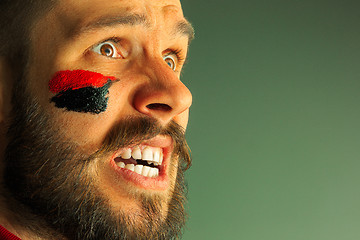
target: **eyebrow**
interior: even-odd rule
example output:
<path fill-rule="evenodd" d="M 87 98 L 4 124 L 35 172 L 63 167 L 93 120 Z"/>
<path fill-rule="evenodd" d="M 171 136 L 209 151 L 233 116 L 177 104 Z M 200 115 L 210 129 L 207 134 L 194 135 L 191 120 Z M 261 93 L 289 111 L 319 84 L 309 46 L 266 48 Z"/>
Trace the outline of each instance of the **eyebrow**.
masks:
<path fill-rule="evenodd" d="M 185 35 L 187 36 L 189 40 L 189 45 L 192 40 L 193 40 L 195 36 L 195 32 L 193 26 L 186 20 L 179 22 L 176 27 L 175 32 L 182 34 L 180 35 Z"/>
<path fill-rule="evenodd" d="M 120 16 L 108 16 L 102 17 L 92 22 L 91 22 L 82 28 L 81 27 L 80 32 L 87 32 L 96 30 L 100 28 L 106 27 L 110 27 L 116 25 L 127 25 L 131 26 L 140 25 L 144 25 L 145 27 L 149 27 L 150 25 L 145 15 L 137 14 L 130 14 L 132 15 Z"/>
<path fill-rule="evenodd" d="M 120 25 L 134 26 L 138 25 L 142 25 L 146 27 L 146 28 L 150 28 L 151 25 L 146 16 L 142 14 L 130 14 L 132 15 L 120 16 L 105 16 L 95 20 L 95 21 L 89 23 L 82 27 L 72 34 L 75 38 L 82 34 L 95 31 L 105 27 L 110 27 Z M 175 31 L 172 33 L 175 35 L 179 34 L 180 35 L 184 35 L 188 37 L 189 43 L 194 39 L 194 30 L 191 24 L 186 20 L 182 20 L 176 24 Z"/>

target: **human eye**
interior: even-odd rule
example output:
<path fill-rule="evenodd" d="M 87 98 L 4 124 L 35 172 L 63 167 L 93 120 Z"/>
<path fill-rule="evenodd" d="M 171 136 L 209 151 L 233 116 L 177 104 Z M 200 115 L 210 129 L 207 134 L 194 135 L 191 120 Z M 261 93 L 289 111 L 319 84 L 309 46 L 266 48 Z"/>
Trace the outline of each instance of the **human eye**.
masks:
<path fill-rule="evenodd" d="M 181 52 L 182 51 L 168 51 L 163 57 L 164 60 L 169 67 L 174 71 L 178 71 L 180 66 L 181 66 L 183 59 Z"/>
<path fill-rule="evenodd" d="M 176 61 L 174 56 L 170 55 L 167 55 L 163 57 L 164 60 L 170 68 L 174 71 L 176 70 Z"/>
<path fill-rule="evenodd" d="M 116 46 L 116 42 L 112 40 L 108 40 L 96 45 L 91 50 L 94 51 L 94 52 L 103 56 L 111 58 L 124 58 Z"/>

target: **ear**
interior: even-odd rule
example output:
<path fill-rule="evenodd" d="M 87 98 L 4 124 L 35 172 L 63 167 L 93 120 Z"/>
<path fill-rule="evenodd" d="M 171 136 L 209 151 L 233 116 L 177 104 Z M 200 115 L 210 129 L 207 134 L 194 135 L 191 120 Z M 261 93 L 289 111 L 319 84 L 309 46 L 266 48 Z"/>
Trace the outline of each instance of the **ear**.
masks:
<path fill-rule="evenodd" d="M 11 92 L 12 94 L 11 88 L 12 82 L 12 80 L 13 82 L 11 69 L 6 58 L 2 56 L 0 56 L 0 124 L 4 126 L 4 122 L 8 119 L 11 108 Z"/>

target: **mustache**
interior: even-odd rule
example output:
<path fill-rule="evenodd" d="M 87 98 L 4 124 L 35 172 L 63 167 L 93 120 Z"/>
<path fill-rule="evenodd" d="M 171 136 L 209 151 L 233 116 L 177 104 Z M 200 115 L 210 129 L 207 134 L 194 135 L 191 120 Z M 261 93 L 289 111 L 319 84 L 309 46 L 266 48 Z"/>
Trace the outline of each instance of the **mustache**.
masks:
<path fill-rule="evenodd" d="M 104 154 L 106 154 L 128 146 L 133 146 L 139 144 L 143 141 L 150 139 L 158 135 L 170 136 L 172 139 L 174 144 L 173 157 L 175 156 L 179 157 L 179 164 L 182 169 L 185 170 L 189 169 L 192 164 L 190 149 L 185 138 L 185 129 L 174 121 L 169 122 L 167 126 L 162 126 L 155 118 L 145 117 L 129 116 L 122 120 L 111 128 L 98 151 L 94 155 L 94 157 L 98 157 Z"/>

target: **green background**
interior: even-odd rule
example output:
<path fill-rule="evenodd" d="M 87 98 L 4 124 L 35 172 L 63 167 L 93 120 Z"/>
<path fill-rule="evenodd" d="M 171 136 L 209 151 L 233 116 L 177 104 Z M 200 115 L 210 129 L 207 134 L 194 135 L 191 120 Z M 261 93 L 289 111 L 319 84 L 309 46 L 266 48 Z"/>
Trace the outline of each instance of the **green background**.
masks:
<path fill-rule="evenodd" d="M 183 239 L 188 240 L 236 239 L 255 240 L 360 240 L 360 66 L 360 1 L 339 0 L 335 1 L 303 0 L 221 0 L 182 0 L 185 15 L 193 24 L 196 30 L 196 38 L 191 46 L 189 61 L 181 78 L 194 94 L 187 135 L 189 144 L 192 148 L 193 166 L 186 174 L 189 185 L 189 218 Z"/>

